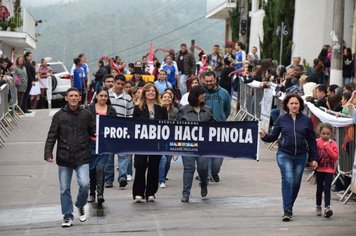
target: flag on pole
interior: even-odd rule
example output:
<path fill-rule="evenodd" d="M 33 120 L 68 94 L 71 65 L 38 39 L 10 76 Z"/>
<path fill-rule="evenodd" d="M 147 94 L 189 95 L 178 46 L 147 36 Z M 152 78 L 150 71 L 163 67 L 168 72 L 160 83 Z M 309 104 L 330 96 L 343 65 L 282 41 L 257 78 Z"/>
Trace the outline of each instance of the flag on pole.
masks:
<path fill-rule="evenodd" d="M 154 59 L 153 52 L 152 41 L 150 41 L 149 48 L 148 62 L 149 66 L 149 71 L 151 75 L 154 69 L 153 60 Z"/>

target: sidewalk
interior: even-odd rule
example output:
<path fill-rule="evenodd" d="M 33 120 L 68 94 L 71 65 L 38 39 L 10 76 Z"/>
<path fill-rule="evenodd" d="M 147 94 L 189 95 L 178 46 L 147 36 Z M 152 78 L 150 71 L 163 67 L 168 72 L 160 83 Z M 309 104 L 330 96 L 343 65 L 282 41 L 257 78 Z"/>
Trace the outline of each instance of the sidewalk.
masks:
<path fill-rule="evenodd" d="M 149 235 L 267 235 L 321 235 L 325 236 L 330 235 L 356 235 L 356 208 L 354 198 L 346 205 L 338 201 L 338 197 L 333 191 L 331 204 L 335 215 L 330 219 L 315 216 L 315 187 L 306 182 L 307 175 L 310 171 L 306 170 L 300 193 L 295 205 L 293 221 L 289 222 L 281 222 L 282 204 L 280 186 L 280 174 L 275 159 L 275 150 L 269 151 L 266 144 L 260 143 L 260 162 L 244 159 L 224 159 L 219 183 L 211 183 L 208 187 L 208 199 L 201 200 L 198 182 L 194 181 L 190 203 L 181 203 L 182 177 L 182 163 L 173 161 L 169 174 L 170 180 L 166 182 L 167 188 L 158 190 L 156 203 L 135 204 L 132 199 L 132 181 L 125 189 L 119 189 L 117 181 L 112 189 L 105 189 L 104 210 L 96 209 L 95 204 L 88 204 L 89 217 L 86 222 L 80 224 L 76 210 L 73 228 L 64 229 L 60 227 L 62 217 L 60 208 L 57 166 L 53 163 L 46 163 L 43 159 L 44 143 L 54 111 L 38 110 L 22 118 L 20 123 L 8 138 L 5 147 L 0 150 L 0 223 L 0 235 L 59 235 L 63 234 L 84 235 Z M 73 176 L 73 191 L 72 196 L 76 196 L 77 187 Z"/>

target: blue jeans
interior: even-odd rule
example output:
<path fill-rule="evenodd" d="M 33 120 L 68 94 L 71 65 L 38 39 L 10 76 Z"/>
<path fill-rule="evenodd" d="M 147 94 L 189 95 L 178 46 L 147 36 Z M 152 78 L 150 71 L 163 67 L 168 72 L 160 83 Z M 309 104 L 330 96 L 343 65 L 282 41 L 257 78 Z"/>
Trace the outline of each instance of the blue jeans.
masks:
<path fill-rule="evenodd" d="M 181 73 L 179 80 L 179 87 L 180 85 L 179 89 L 181 93 L 181 95 L 185 95 L 183 94 L 187 93 L 187 83 L 188 75 L 182 74 Z"/>
<path fill-rule="evenodd" d="M 59 173 L 60 191 L 60 195 L 62 214 L 64 215 L 64 219 L 69 218 L 73 219 L 73 205 L 71 193 L 71 184 L 73 169 L 76 173 L 77 182 L 79 187 L 77 198 L 75 204 L 76 207 L 79 208 L 83 207 L 87 202 L 89 187 L 89 164 L 81 165 L 74 169 L 70 167 L 59 166 L 58 175 Z"/>
<path fill-rule="evenodd" d="M 184 170 L 183 175 L 183 189 L 182 194 L 183 196 L 187 196 L 189 197 L 194 175 L 195 169 L 196 163 L 197 165 L 197 169 L 200 179 L 200 186 L 207 186 L 208 182 L 207 183 L 208 171 L 208 166 L 209 158 L 200 157 L 188 156 L 184 156 L 182 157 Z"/>
<path fill-rule="evenodd" d="M 159 165 L 159 183 L 165 183 L 165 182 L 167 175 L 168 172 L 170 168 L 170 164 L 172 159 L 172 155 L 162 155 Z"/>
<path fill-rule="evenodd" d="M 209 158 L 209 176 L 211 176 L 218 175 L 220 171 L 222 163 L 223 163 L 223 158 Z"/>
<path fill-rule="evenodd" d="M 126 179 L 127 177 L 128 155 L 124 154 L 117 154 L 118 158 L 118 174 L 119 172 L 118 180 L 122 179 Z M 115 170 L 114 165 L 114 155 L 110 155 L 107 161 L 105 168 L 105 181 L 108 182 L 113 182 L 115 174 L 114 175 Z"/>
<path fill-rule="evenodd" d="M 295 200 L 296 200 L 300 187 L 303 173 L 307 159 L 307 153 L 303 154 L 299 154 L 295 156 L 278 150 L 277 155 L 277 162 L 281 172 L 282 188 L 283 208 L 285 212 L 292 213 Z"/>

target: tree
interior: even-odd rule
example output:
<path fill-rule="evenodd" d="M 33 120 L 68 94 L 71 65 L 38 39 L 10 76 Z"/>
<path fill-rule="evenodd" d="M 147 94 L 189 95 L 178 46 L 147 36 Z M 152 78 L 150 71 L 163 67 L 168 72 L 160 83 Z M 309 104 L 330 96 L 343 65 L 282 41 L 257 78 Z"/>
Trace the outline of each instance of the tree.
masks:
<path fill-rule="evenodd" d="M 292 39 L 295 5 L 295 0 L 286 1 L 284 0 L 270 0 L 266 1 L 261 1 L 263 10 L 265 11 L 265 16 L 263 22 L 263 27 L 264 33 L 263 40 L 260 45 L 261 51 L 261 58 L 271 58 L 275 60 L 279 60 L 280 46 L 280 36 L 276 36 L 276 31 L 277 27 L 281 25 L 282 21 L 286 26 L 286 31 L 288 31 L 288 34 L 284 36 L 283 43 L 283 57 L 282 62 L 279 62 L 280 64 L 287 65 L 290 63 L 291 55 L 291 50 L 293 43 Z"/>

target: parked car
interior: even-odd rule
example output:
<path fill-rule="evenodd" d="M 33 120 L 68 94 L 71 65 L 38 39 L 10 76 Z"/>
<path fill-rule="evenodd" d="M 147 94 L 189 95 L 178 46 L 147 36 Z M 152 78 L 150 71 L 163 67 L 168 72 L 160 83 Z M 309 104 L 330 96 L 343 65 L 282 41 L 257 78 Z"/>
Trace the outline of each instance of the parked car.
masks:
<path fill-rule="evenodd" d="M 65 96 L 66 91 L 71 87 L 71 77 L 69 72 L 65 66 L 62 62 L 48 62 L 47 65 L 51 68 L 53 73 L 52 80 L 52 100 L 63 100 Z"/>

